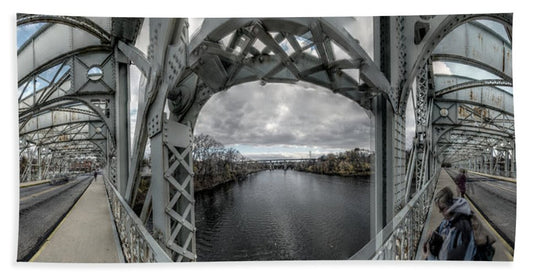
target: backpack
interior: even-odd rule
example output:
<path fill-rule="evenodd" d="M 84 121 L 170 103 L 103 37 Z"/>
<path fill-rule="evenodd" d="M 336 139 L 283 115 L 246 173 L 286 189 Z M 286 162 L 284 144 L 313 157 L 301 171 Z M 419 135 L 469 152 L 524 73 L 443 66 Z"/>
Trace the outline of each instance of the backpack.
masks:
<path fill-rule="evenodd" d="M 474 237 L 476 248 L 475 254 L 473 260 L 478 261 L 492 261 L 495 253 L 495 249 L 493 245 L 496 240 L 484 226 L 476 215 L 472 214 L 470 217 L 470 221 L 474 235 Z"/>
<path fill-rule="evenodd" d="M 470 229 L 466 228 L 469 223 L 470 225 L 471 231 L 471 238 L 469 242 L 466 246 L 464 260 L 483 261 L 492 261 L 495 251 L 493 244 L 496 240 L 484 226 L 475 214 L 469 215 L 461 215 L 454 224 L 455 230 L 450 233 L 451 237 L 451 242 L 449 250 L 457 246 L 462 235 L 461 233 L 467 233 Z M 460 221 L 467 221 L 466 225 Z"/>
<path fill-rule="evenodd" d="M 470 238 L 468 244 L 462 244 L 465 248 L 464 256 L 459 258 L 464 260 L 481 261 L 492 261 L 495 251 L 493 244 L 496 240 L 483 225 L 477 216 L 472 213 L 471 215 L 460 215 L 453 225 L 441 223 L 433 233 L 431 237 L 428 241 L 428 247 L 433 256 L 438 256 L 442 246 L 445 246 L 447 252 L 454 249 L 464 241 L 461 233 L 470 233 Z M 445 235 L 449 235 L 447 239 L 443 241 L 441 234 Z M 440 239 L 433 237 L 438 235 Z M 461 221 L 466 221 L 466 223 L 459 222 Z M 455 258 L 451 256 L 453 260 Z"/>

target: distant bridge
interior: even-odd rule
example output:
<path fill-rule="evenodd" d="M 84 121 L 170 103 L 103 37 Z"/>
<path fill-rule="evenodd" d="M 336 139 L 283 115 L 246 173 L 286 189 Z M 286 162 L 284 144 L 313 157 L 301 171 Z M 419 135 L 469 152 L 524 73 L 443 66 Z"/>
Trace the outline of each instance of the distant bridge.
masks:
<path fill-rule="evenodd" d="M 249 160 L 241 161 L 241 163 L 247 165 L 248 168 L 253 169 L 253 168 L 260 169 L 283 169 L 285 170 L 290 169 L 294 169 L 302 166 L 309 165 L 316 163 L 320 159 L 308 158 L 301 158 L 293 159 L 287 158 L 289 159 L 276 159 L 254 160 Z"/>

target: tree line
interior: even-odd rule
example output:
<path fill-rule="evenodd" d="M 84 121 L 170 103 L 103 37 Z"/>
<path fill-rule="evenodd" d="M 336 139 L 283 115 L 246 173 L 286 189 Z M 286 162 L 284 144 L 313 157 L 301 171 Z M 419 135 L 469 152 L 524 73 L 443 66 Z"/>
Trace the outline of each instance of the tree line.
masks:
<path fill-rule="evenodd" d="M 244 179 L 248 174 L 262 170 L 270 169 L 267 164 L 252 164 L 244 161 L 252 161 L 242 155 L 239 151 L 233 148 L 228 148 L 207 134 L 194 135 L 192 157 L 193 155 L 194 183 L 194 187 L 195 191 L 199 191 L 209 189 L 221 184 Z M 323 155 L 312 162 L 303 162 L 291 167 L 293 169 L 306 172 L 329 175 L 352 176 L 365 176 L 370 175 L 374 158 L 374 154 L 367 151 L 356 148 L 355 149 L 340 153 Z"/>
<path fill-rule="evenodd" d="M 369 176 L 372 172 L 372 166 L 374 159 L 374 153 L 356 148 L 355 149 L 340 153 L 323 155 L 317 159 L 317 161 L 311 164 L 298 168 L 299 170 L 313 173 L 330 175 L 351 176 Z"/>
<path fill-rule="evenodd" d="M 195 190 L 197 191 L 211 188 L 219 184 L 237 180 L 244 178 L 250 172 L 242 165 L 242 161 L 247 160 L 239 151 L 233 148 L 227 148 L 210 136 L 205 134 L 201 134 L 194 137 L 193 147 L 194 175 Z"/>

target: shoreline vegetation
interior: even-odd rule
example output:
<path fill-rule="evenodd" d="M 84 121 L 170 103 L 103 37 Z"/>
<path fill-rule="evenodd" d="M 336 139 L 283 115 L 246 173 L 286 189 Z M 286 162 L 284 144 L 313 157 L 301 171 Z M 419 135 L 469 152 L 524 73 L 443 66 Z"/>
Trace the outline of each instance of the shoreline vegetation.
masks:
<path fill-rule="evenodd" d="M 192 154 L 194 162 L 194 192 L 210 190 L 220 185 L 226 184 L 235 181 L 242 181 L 249 175 L 260 171 L 272 169 L 269 165 L 256 163 L 245 157 L 235 149 L 226 147 L 209 135 L 201 134 L 194 137 Z M 324 175 L 350 177 L 370 176 L 373 172 L 372 164 L 374 163 L 374 153 L 363 149 L 355 148 L 355 149 L 340 153 L 323 155 L 313 160 L 291 163 L 287 169 L 292 169 L 298 171 Z M 150 181 L 150 177 L 143 177 L 139 186 L 135 205 L 140 204 L 141 208 L 149 186 Z M 149 163 L 146 159 L 143 165 L 147 166 Z"/>
<path fill-rule="evenodd" d="M 241 181 L 251 174 L 259 171 L 271 169 L 265 164 L 261 165 L 255 164 L 233 148 L 226 148 L 220 143 L 210 136 L 203 134 L 194 137 L 194 148 L 193 152 L 194 166 L 194 179 L 195 191 L 202 191 L 211 189 L 219 185 L 226 184 L 233 181 Z M 342 153 L 324 155 L 312 161 L 305 161 L 292 164 L 288 168 L 299 171 L 325 175 L 350 177 L 351 176 L 370 176 L 372 173 L 372 166 L 375 153 L 356 148 Z"/>

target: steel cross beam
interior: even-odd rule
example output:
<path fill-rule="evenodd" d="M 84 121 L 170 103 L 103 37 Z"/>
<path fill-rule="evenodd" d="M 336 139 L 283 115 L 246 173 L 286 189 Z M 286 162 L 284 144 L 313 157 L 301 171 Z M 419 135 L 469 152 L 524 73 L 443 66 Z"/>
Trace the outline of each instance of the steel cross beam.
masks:
<path fill-rule="evenodd" d="M 27 24 L 44 22 L 65 24 L 70 26 L 84 30 L 93 35 L 97 37 L 104 43 L 110 43 L 111 39 L 111 35 L 101 27 L 90 20 L 84 17 L 66 16 L 46 15 L 26 14 L 17 14 L 17 26 Z"/>
<path fill-rule="evenodd" d="M 339 22 L 328 18 L 286 18 L 244 19 L 206 19 L 200 31 L 191 41 L 189 50 L 190 66 L 214 92 L 226 89 L 236 84 L 258 80 L 262 82 L 287 82 L 292 83 L 303 80 L 319 85 L 340 93 L 368 107 L 365 101 L 379 93 L 384 93 L 393 102 L 390 84 L 354 38 L 339 26 Z M 366 85 L 360 85 L 345 69 L 357 69 Z M 229 36 L 229 43 L 224 41 Z M 338 48 L 331 48 L 334 43 Z"/>
<path fill-rule="evenodd" d="M 408 52 L 406 58 L 407 62 L 406 66 L 408 71 L 407 76 L 406 83 L 411 84 L 414 80 L 418 72 L 431 56 L 434 50 L 441 41 L 453 30 L 458 26 L 470 21 L 482 19 L 494 20 L 510 28 L 512 25 L 512 14 L 465 14 L 461 15 L 454 15 L 446 16 L 442 15 L 428 16 L 412 16 L 406 17 L 406 24 L 407 34 L 411 39 L 406 40 Z M 424 28 L 425 33 L 418 41 L 413 38 L 417 32 L 416 24 L 427 24 L 427 28 Z M 407 100 L 409 89 L 409 85 L 405 85 L 401 94 L 399 104 L 404 104 Z"/>

